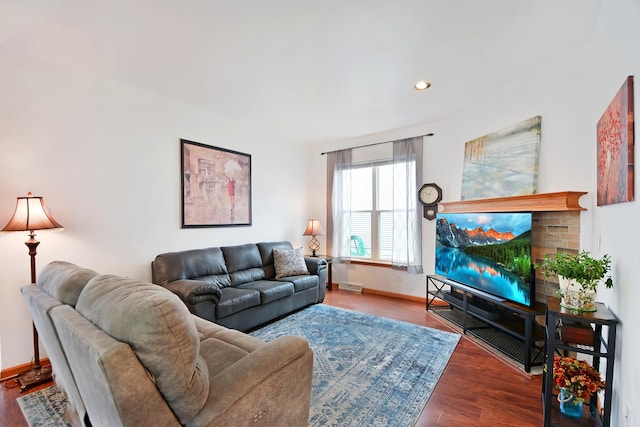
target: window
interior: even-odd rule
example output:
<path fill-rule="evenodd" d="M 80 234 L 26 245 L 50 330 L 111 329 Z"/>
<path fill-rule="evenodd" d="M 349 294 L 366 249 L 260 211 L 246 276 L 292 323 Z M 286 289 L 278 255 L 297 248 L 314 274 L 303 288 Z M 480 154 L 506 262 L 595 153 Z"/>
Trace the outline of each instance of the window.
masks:
<path fill-rule="evenodd" d="M 355 259 L 363 259 L 390 262 L 392 257 L 394 238 L 399 246 L 407 247 L 407 240 L 406 227 L 397 227 L 394 231 L 394 198 L 396 202 L 396 216 L 401 211 L 405 216 L 407 209 L 406 204 L 398 206 L 398 201 L 406 200 L 406 186 L 394 186 L 394 164 L 390 161 L 386 161 L 353 166 L 342 171 L 343 175 L 350 174 L 350 188 L 343 189 L 343 196 L 350 199 L 342 204 L 351 208 L 343 213 L 343 231 L 342 235 L 350 237 L 350 256 Z M 405 163 L 395 164 L 396 173 L 406 174 L 406 167 L 415 168 L 415 160 Z"/>
<path fill-rule="evenodd" d="M 390 262 L 392 268 L 405 269 L 410 274 L 422 274 L 422 225 L 417 196 L 417 184 L 422 181 L 422 148 L 424 135 L 388 143 L 374 144 L 377 148 L 385 148 L 386 154 L 372 149 L 359 150 L 358 159 L 354 161 L 353 149 L 338 150 L 327 153 L 327 172 L 328 196 L 327 205 L 328 231 L 327 245 L 337 263 L 354 258 Z"/>

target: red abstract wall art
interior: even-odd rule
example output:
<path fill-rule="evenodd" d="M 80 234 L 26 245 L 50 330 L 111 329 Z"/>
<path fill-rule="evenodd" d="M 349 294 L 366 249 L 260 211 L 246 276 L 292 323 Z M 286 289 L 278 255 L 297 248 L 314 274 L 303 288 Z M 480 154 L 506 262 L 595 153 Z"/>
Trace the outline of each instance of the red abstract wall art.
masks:
<path fill-rule="evenodd" d="M 629 76 L 626 80 L 602 115 L 597 125 L 597 205 L 600 206 L 634 200 L 634 137 L 633 76 Z"/>

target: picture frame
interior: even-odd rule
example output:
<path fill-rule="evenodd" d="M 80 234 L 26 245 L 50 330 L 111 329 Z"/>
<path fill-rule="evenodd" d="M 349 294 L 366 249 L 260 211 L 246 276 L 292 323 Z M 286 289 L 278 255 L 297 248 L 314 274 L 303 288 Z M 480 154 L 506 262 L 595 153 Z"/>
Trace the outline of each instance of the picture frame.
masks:
<path fill-rule="evenodd" d="M 597 206 L 633 201 L 634 197 L 634 99 L 633 76 L 628 76 L 603 113 L 596 126 L 597 140 Z"/>
<path fill-rule="evenodd" d="M 541 116 L 535 116 L 510 126 L 465 143 L 462 185 L 461 190 L 461 200 L 468 200 L 536 194 L 537 190 L 538 164 L 541 136 Z"/>
<path fill-rule="evenodd" d="M 216 147 L 188 140 L 181 139 L 182 223 L 182 228 L 221 227 L 236 226 L 250 226 L 252 222 L 251 176 L 251 155 L 224 148 Z"/>

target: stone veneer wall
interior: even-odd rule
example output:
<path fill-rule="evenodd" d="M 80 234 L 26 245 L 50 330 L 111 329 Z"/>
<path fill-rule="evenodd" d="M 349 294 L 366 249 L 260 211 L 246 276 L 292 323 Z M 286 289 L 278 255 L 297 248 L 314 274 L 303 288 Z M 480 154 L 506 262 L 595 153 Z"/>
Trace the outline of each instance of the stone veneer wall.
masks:
<path fill-rule="evenodd" d="M 578 252 L 580 248 L 580 211 L 559 211 L 555 212 L 534 212 L 533 216 L 532 239 L 532 254 L 533 262 L 537 264 L 543 260 L 546 253 L 553 254 L 557 252 Z M 542 302 L 546 302 L 546 296 L 554 296 L 559 287 L 557 278 L 545 278 L 540 269 L 536 269 L 536 300 Z"/>

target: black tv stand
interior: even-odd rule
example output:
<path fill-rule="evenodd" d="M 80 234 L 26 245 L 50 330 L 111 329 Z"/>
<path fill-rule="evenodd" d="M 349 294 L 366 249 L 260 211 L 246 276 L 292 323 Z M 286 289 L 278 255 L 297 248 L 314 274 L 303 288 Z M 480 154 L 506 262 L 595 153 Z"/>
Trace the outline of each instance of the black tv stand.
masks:
<path fill-rule="evenodd" d="M 468 303 L 467 310 L 489 320 L 496 321 L 500 320 L 501 315 L 494 305 L 488 304 L 482 300 L 478 299 Z M 462 306 L 464 299 L 464 294 L 457 292 L 444 292 L 443 294 L 444 300 L 455 306 Z"/>
<path fill-rule="evenodd" d="M 530 372 L 532 366 L 540 366 L 544 364 L 544 329 L 536 320 L 536 316 L 544 317 L 546 308 L 544 304 L 537 302 L 529 307 L 507 301 L 439 275 L 427 275 L 427 296 L 426 309 L 442 317 L 462 329 L 462 333 L 471 335 L 479 339 L 523 365 L 525 371 Z M 433 305 L 435 298 L 444 301 L 449 305 Z"/>

